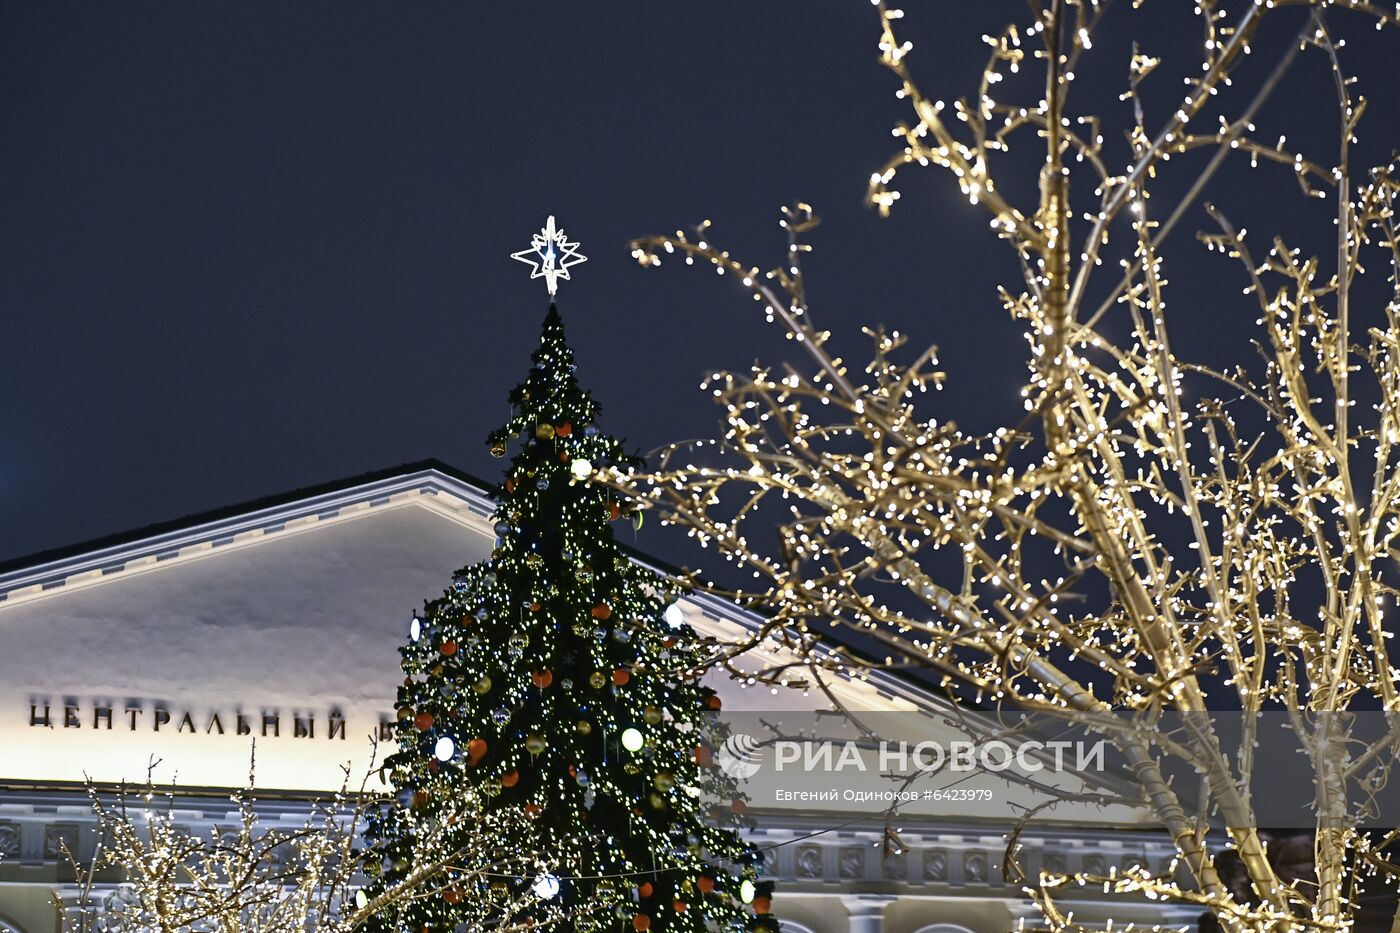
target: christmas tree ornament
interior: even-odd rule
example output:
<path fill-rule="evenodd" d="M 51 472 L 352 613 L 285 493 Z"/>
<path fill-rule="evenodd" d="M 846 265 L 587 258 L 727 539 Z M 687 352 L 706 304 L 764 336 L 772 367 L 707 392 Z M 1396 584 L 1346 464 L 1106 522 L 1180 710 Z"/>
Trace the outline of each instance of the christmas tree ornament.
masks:
<path fill-rule="evenodd" d="M 536 757 L 548 748 L 548 742 L 543 735 L 537 734 L 532 734 L 526 738 L 524 743 L 526 750 L 532 757 Z"/>
<path fill-rule="evenodd" d="M 649 725 L 657 725 L 661 723 L 663 716 L 662 711 L 659 706 L 649 705 L 644 709 L 643 716 L 644 721 Z"/>
<path fill-rule="evenodd" d="M 537 426 L 535 433 L 536 438 L 542 440 L 550 440 L 554 438 L 554 428 L 551 424 L 543 423 Z"/>
<path fill-rule="evenodd" d="M 590 686 L 595 689 L 602 689 L 607 683 L 607 678 L 601 671 L 595 671 L 589 675 L 588 681 Z"/>
<path fill-rule="evenodd" d="M 496 458 L 504 458 L 507 453 L 507 443 L 503 440 L 494 440 L 490 445 L 489 449 L 492 456 Z"/>
<path fill-rule="evenodd" d="M 593 465 L 588 459 L 582 458 L 576 458 L 570 464 L 570 472 L 574 479 L 579 480 L 585 480 L 593 473 Z"/>
<path fill-rule="evenodd" d="M 642 732 L 634 727 L 629 727 L 624 730 L 621 735 L 621 743 L 624 749 L 630 752 L 637 752 L 642 748 L 645 741 Z"/>
<path fill-rule="evenodd" d="M 558 878 L 550 874 L 541 874 L 532 884 L 532 892 L 542 900 L 550 900 L 559 895 L 561 886 Z"/>
<path fill-rule="evenodd" d="M 586 261 L 587 257 L 578 252 L 578 244 L 567 239 L 562 228 L 557 227 L 554 216 L 550 215 L 541 231 L 534 235 L 528 248 L 511 254 L 511 258 L 532 265 L 531 279 L 544 278 L 549 296 L 553 298 L 556 294 L 559 280 L 570 280 L 569 268 Z M 529 400 L 528 396 L 522 396 L 522 400 Z"/>
<path fill-rule="evenodd" d="M 434 754 L 437 760 L 441 762 L 446 762 L 451 760 L 456 754 L 456 742 L 449 736 L 442 736 L 437 739 L 434 749 Z"/>
<path fill-rule="evenodd" d="M 576 731 L 581 735 L 587 736 L 593 732 L 593 724 L 587 720 L 579 720 L 576 725 Z"/>
<path fill-rule="evenodd" d="M 493 684 L 492 679 L 488 676 L 482 676 L 475 681 L 473 685 L 473 690 L 480 695 L 485 695 L 491 691 Z"/>

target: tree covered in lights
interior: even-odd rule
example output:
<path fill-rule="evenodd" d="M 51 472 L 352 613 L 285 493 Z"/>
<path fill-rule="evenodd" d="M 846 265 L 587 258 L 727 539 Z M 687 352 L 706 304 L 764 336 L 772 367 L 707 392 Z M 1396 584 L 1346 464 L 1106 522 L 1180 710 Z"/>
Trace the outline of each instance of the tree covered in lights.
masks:
<path fill-rule="evenodd" d="M 1090 888 L 1147 906 L 1169 901 L 1200 909 L 1226 930 L 1349 930 L 1375 888 L 1400 881 L 1400 830 L 1392 816 L 1373 833 L 1357 826 L 1392 779 L 1400 727 L 1400 662 L 1393 654 L 1400 546 L 1400 180 L 1393 106 L 1364 96 L 1354 71 L 1369 49 L 1383 89 L 1391 84 L 1400 7 L 1366 0 L 1200 0 L 1192 4 L 1032 1 L 1027 18 L 986 36 L 986 68 L 963 85 L 944 80 L 908 38 L 904 11 L 876 0 L 878 52 L 904 110 L 891 155 L 869 173 L 868 202 L 884 214 L 901 205 L 896 178 L 922 166 L 946 175 L 945 199 L 960 191 L 987 237 L 1008 247 L 1018 270 L 980 310 L 967 306 L 920 264 L 929 254 L 912 245 L 904 266 L 929 296 L 927 322 L 999 310 L 1016 324 L 1024 377 L 996 384 L 980 359 L 944 370 L 934 347 L 871 323 L 869 351 L 844 347 L 813 318 L 802 267 L 817 218 L 806 204 L 786 211 L 783 261 L 769 270 L 741 262 L 707 229 L 639 238 L 632 247 L 641 264 L 702 263 L 743 288 L 794 343 L 799 359 L 713 377 L 704 384 L 727 414 L 723 436 L 668 448 L 652 473 L 620 473 L 612 480 L 757 578 L 729 596 L 771 611 L 727 656 L 760 645 L 772 662 L 759 681 L 790 683 L 796 654 L 817 674 L 848 676 L 872 665 L 919 671 L 963 700 L 1106 721 L 1125 712 L 1144 727 L 1110 733 L 1134 778 L 1130 801 L 1150 812 L 1180 857 L 1160 870 L 1127 864 L 1105 873 L 1053 871 L 1024 864 L 1015 841 L 1029 814 L 1007 835 L 1006 877 L 1026 884 L 1054 931 L 1089 931 L 1066 905 Z M 1278 713 L 1305 749 L 1290 776 L 1316 795 L 1307 822 L 1313 858 L 1301 876 L 1282 871 L 1260 819 L 1260 791 L 1277 778 L 1250 749 L 1223 741 L 1199 714 L 1219 709 Z M 962 407 L 937 391 L 959 370 L 980 379 L 976 404 Z M 1353 713 L 1387 710 L 1385 739 L 1363 739 Z M 1192 22 L 1193 51 L 1181 60 L 1161 25 Z M 1228 261 L 1224 289 L 1203 274 L 1202 245 Z M 868 662 L 832 643 L 833 628 L 878 649 Z M 1169 738 L 1152 726 L 1164 712 L 1193 724 Z M 929 224 L 968 224 L 969 212 L 938 207 Z M 884 288 L 868 267 L 849 270 L 871 296 Z M 1125 70 L 1117 99 L 1103 96 L 1108 68 Z M 914 4 L 944 42 L 948 18 Z M 1214 824 L 1227 827 L 1228 859 L 1213 845 Z M 1193 787 L 1171 779 L 1176 766 L 1200 773 Z M 1324 94 L 1301 94 L 1302 82 L 1309 68 Z M 1196 243 L 1180 227 L 1202 224 Z"/>
<path fill-rule="evenodd" d="M 412 620 L 410 639 L 401 650 L 405 678 L 397 700 L 398 751 L 385 762 L 400 802 L 374 828 L 387 863 L 378 885 L 412 871 L 413 829 L 449 809 L 458 794 L 485 793 L 490 808 L 525 814 L 515 844 L 523 851 L 549 852 L 553 864 L 536 876 L 503 875 L 488 882 L 498 896 L 532 892 L 540 899 L 516 919 L 560 931 L 777 929 L 768 914 L 771 887 L 757 877 L 763 858 L 737 834 L 742 804 L 731 782 L 705 767 L 718 697 L 698 680 L 704 654 L 659 577 L 631 562 L 616 543 L 611 523 L 625 517 L 609 490 L 589 479 L 597 467 L 631 465 L 618 440 L 598 432 L 596 403 L 579 386 L 560 316 L 551 304 L 528 378 L 511 392 L 512 418 L 489 438 L 493 455 L 504 457 L 517 439 L 495 513 L 496 543 L 490 559 L 455 574 L 452 587 Z M 382 930 L 452 931 L 477 891 L 448 889 L 443 897 L 415 901 L 381 917 Z"/>

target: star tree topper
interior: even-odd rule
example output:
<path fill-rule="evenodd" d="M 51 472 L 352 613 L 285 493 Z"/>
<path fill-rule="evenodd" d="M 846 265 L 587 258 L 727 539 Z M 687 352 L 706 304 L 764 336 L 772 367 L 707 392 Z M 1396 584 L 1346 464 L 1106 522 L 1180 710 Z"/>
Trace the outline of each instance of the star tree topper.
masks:
<path fill-rule="evenodd" d="M 556 294 L 558 281 L 571 279 L 568 268 L 586 261 L 586 257 L 578 252 L 578 243 L 568 241 L 563 230 L 556 227 L 555 217 L 550 214 L 544 227 L 532 237 L 531 246 L 527 249 L 511 254 L 512 258 L 532 265 L 531 279 L 544 277 L 550 298 Z"/>

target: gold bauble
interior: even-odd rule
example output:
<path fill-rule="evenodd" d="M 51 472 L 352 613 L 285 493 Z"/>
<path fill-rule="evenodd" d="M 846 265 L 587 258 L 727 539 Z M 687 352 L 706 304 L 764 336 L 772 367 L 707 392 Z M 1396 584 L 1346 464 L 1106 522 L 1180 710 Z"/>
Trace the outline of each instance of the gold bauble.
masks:
<path fill-rule="evenodd" d="M 657 790 L 667 794 L 674 787 L 675 783 L 673 775 L 668 772 L 662 771 L 657 774 L 653 780 L 653 784 Z"/>
<path fill-rule="evenodd" d="M 658 707 L 653 705 L 645 707 L 643 720 L 648 724 L 653 725 L 659 725 L 663 717 L 662 710 Z"/>
<path fill-rule="evenodd" d="M 490 452 L 493 457 L 500 458 L 506 457 L 507 449 L 507 444 L 502 440 L 493 442 L 490 446 Z"/>
<path fill-rule="evenodd" d="M 593 727 L 591 723 L 587 720 L 579 720 L 576 725 L 576 729 L 578 733 L 585 736 L 591 734 Z"/>
<path fill-rule="evenodd" d="M 640 773 L 641 769 L 640 765 L 635 760 L 624 763 L 624 771 L 630 775 L 635 775 Z"/>
<path fill-rule="evenodd" d="M 607 684 L 607 677 L 601 672 L 596 671 L 589 676 L 589 685 L 595 689 L 601 689 Z"/>
<path fill-rule="evenodd" d="M 649 797 L 649 804 L 655 809 L 664 809 L 667 805 L 665 798 L 653 792 Z"/>
<path fill-rule="evenodd" d="M 546 423 L 542 423 L 537 426 L 535 433 L 537 439 L 544 440 L 550 440 L 554 438 L 555 434 L 555 430 L 552 424 Z"/>
<path fill-rule="evenodd" d="M 536 756 L 543 752 L 548 747 L 548 743 L 544 736 L 537 734 L 532 734 L 526 738 L 524 744 L 527 752 L 533 756 Z"/>
<path fill-rule="evenodd" d="M 490 676 L 483 676 L 473 684 L 473 690 L 477 693 L 483 695 L 490 692 L 493 685 Z"/>

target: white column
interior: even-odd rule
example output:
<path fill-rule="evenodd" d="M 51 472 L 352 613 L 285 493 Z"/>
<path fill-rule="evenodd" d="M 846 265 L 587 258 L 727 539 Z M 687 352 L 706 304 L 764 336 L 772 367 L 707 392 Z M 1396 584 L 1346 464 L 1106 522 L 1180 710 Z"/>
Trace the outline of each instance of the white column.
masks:
<path fill-rule="evenodd" d="M 848 912 L 848 933 L 882 933 L 885 906 L 894 901 L 895 897 L 883 895 L 842 895 L 842 901 Z"/>

